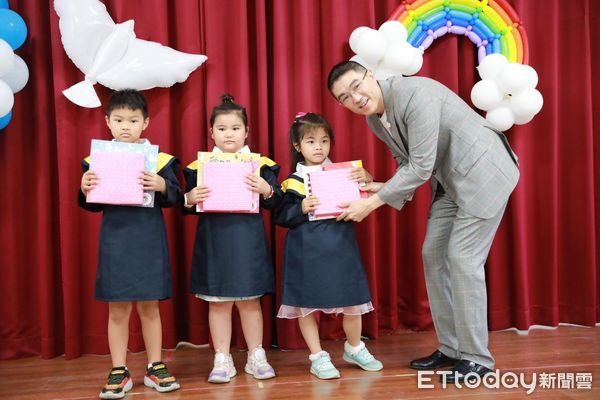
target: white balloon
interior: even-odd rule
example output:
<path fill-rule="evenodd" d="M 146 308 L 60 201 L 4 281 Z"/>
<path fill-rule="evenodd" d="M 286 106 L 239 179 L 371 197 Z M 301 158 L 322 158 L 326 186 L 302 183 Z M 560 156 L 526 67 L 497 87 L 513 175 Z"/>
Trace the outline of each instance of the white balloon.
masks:
<path fill-rule="evenodd" d="M 376 79 L 379 80 L 385 80 L 392 76 L 395 76 L 400 74 L 398 72 L 382 66 L 375 70 L 374 74 Z"/>
<path fill-rule="evenodd" d="M 4 40 L 0 38 L 0 78 L 11 70 L 14 64 L 14 60 L 15 56 L 14 52 L 11 46 Z"/>
<path fill-rule="evenodd" d="M 29 75 L 29 71 L 27 65 L 23 59 L 19 56 L 15 54 L 15 61 L 12 69 L 6 74 L 1 77 L 9 86 L 13 93 L 17 93 L 25 86 L 28 81 Z"/>
<path fill-rule="evenodd" d="M 514 124 L 517 125 L 523 125 L 528 123 L 533 119 L 534 115 L 529 115 L 524 117 L 520 117 L 516 115 L 515 116 L 515 120 Z"/>
<path fill-rule="evenodd" d="M 370 64 L 376 64 L 384 57 L 388 45 L 387 41 L 382 33 L 371 29 L 361 34 L 358 41 L 356 54 Z"/>
<path fill-rule="evenodd" d="M 501 54 L 493 53 L 486 56 L 481 62 L 477 68 L 481 79 L 495 79 L 499 75 L 502 70 L 509 62 L 507 58 Z"/>
<path fill-rule="evenodd" d="M 396 20 L 385 21 L 379 28 L 379 31 L 383 34 L 386 39 L 388 43 L 397 43 L 406 42 L 408 35 L 406 27 L 400 22 Z"/>
<path fill-rule="evenodd" d="M 4 81 L 0 79 L 0 118 L 4 117 L 4 116 L 10 112 L 13 107 L 14 103 L 14 95 L 10 87 Z"/>
<path fill-rule="evenodd" d="M 471 90 L 471 99 L 473 103 L 477 108 L 485 111 L 489 111 L 500 105 L 504 98 L 504 93 L 499 88 L 495 81 L 490 79 L 485 79 L 476 83 Z"/>
<path fill-rule="evenodd" d="M 358 63 L 367 69 L 370 69 L 371 71 L 375 71 L 376 68 L 377 70 L 377 64 L 374 65 L 370 64 L 358 56 L 356 55 L 350 58 L 350 61 L 354 61 L 354 62 Z"/>
<path fill-rule="evenodd" d="M 514 95 L 528 88 L 528 85 L 531 79 L 531 72 L 521 64 L 517 63 L 512 63 L 505 66 L 497 77 L 496 79 L 500 88 L 506 93 Z"/>
<path fill-rule="evenodd" d="M 97 82 L 112 89 L 132 88 L 142 90 L 158 87 L 168 87 L 176 83 L 185 81 L 190 73 L 206 61 L 207 57 L 203 55 L 183 53 L 157 43 L 136 39 L 134 31 L 134 22 L 130 20 L 116 25 L 104 6 L 99 0 L 54 0 L 54 7 L 60 19 L 59 24 L 62 42 L 67 54 L 75 64 L 85 75 L 85 80 L 63 91 L 66 97 L 80 106 L 89 107 L 101 106 L 93 86 Z"/>
<path fill-rule="evenodd" d="M 423 56 L 421 50 L 420 50 L 416 48 L 412 48 L 415 49 L 410 51 L 414 54 L 412 54 L 412 59 L 409 66 L 403 70 L 402 69 L 402 74 L 408 76 L 413 75 L 420 71 L 421 68 L 423 64 Z"/>
<path fill-rule="evenodd" d="M 541 109 L 543 105 L 543 97 L 538 90 L 529 88 L 522 92 L 511 97 L 510 102 L 510 107 L 515 116 L 519 116 L 520 118 L 524 118 L 536 115 Z"/>
<path fill-rule="evenodd" d="M 489 111 L 486 115 L 486 119 L 496 128 L 501 131 L 505 131 L 509 129 L 514 124 L 515 120 L 514 116 L 511 110 L 507 104 L 503 103 L 502 105 L 494 109 Z"/>
<path fill-rule="evenodd" d="M 393 70 L 398 71 L 402 73 L 410 67 L 412 62 L 415 54 L 412 49 L 414 49 L 411 45 L 406 42 L 401 43 L 394 43 L 388 46 L 384 56 L 383 61 L 387 68 Z"/>
<path fill-rule="evenodd" d="M 360 38 L 364 32 L 371 30 L 372 29 L 366 26 L 361 26 L 357 28 L 351 33 L 351 34 L 349 38 L 349 45 L 353 52 L 357 54 L 357 45 Z"/>
<path fill-rule="evenodd" d="M 532 67 L 528 65 L 524 65 L 522 66 L 522 70 L 526 75 L 527 87 L 531 88 L 535 88 L 537 86 L 538 80 L 538 75 L 535 69 Z"/>

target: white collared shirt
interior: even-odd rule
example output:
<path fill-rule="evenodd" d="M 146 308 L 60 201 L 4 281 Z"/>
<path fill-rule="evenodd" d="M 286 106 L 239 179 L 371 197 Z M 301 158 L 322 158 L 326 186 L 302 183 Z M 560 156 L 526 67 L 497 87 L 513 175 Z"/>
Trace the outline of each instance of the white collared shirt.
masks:
<path fill-rule="evenodd" d="M 150 141 L 148 139 L 144 138 L 139 138 L 137 142 L 133 143 L 136 144 L 151 145 Z M 116 142 L 117 142 L 117 140 L 113 138 L 111 141 Z"/>
<path fill-rule="evenodd" d="M 250 154 L 251 152 L 251 151 L 247 145 L 244 145 L 244 147 L 235 153 Z M 223 153 L 223 151 L 216 146 L 212 149 L 213 154 L 214 153 Z"/>
<path fill-rule="evenodd" d="M 296 164 L 296 170 L 293 174 L 303 179 L 305 178 L 305 174 L 307 170 L 310 170 L 312 166 L 306 166 L 301 162 L 300 162 Z M 321 165 L 323 164 L 328 165 L 326 164 L 330 164 L 333 162 L 328 158 L 326 158 Z"/>
<path fill-rule="evenodd" d="M 386 112 L 384 111 L 385 112 L 381 115 L 380 120 L 383 126 L 386 130 L 389 135 L 391 136 L 391 123 L 388 121 Z"/>

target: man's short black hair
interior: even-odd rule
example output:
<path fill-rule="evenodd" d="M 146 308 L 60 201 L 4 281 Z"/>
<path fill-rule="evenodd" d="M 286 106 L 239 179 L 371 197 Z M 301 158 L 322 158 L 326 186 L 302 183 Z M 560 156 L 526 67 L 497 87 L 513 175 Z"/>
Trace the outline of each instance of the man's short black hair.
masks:
<path fill-rule="evenodd" d="M 359 63 L 352 61 L 344 61 L 335 65 L 331 70 L 328 76 L 328 89 L 333 96 L 332 88 L 336 81 L 343 75 L 350 71 L 355 71 L 360 73 L 364 73 L 367 69 Z"/>

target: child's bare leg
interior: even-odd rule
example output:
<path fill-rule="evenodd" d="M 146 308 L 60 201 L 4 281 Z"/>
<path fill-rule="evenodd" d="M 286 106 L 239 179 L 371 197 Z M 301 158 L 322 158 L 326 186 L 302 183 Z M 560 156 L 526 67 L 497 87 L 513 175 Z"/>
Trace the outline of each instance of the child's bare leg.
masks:
<path fill-rule="evenodd" d="M 343 320 L 343 328 L 347 338 L 348 343 L 352 346 L 358 346 L 361 342 L 362 320 L 361 315 L 344 315 Z"/>
<path fill-rule="evenodd" d="M 259 299 L 260 298 L 242 301 L 236 301 L 235 303 L 238 309 L 245 340 L 249 350 L 253 350 L 257 347 L 262 345 L 263 333 L 263 317 Z"/>
<path fill-rule="evenodd" d="M 129 320 L 132 308 L 132 302 L 109 302 L 108 335 L 109 346 L 113 368 L 126 365 L 127 346 L 129 335 Z"/>
<path fill-rule="evenodd" d="M 316 354 L 322 351 L 319 335 L 317 323 L 313 313 L 306 316 L 298 318 L 299 326 L 304 339 L 309 347 L 311 354 Z"/>
<path fill-rule="evenodd" d="M 147 353 L 148 363 L 150 364 L 161 360 L 162 344 L 162 329 L 158 301 L 154 300 L 155 301 L 141 301 L 136 304 L 138 313 L 140 317 L 143 337 Z"/>
<path fill-rule="evenodd" d="M 211 336 L 215 350 L 219 351 L 228 355 L 230 351 L 231 336 L 232 334 L 232 326 L 231 315 L 234 302 L 232 301 L 225 302 L 209 302 L 209 323 Z"/>

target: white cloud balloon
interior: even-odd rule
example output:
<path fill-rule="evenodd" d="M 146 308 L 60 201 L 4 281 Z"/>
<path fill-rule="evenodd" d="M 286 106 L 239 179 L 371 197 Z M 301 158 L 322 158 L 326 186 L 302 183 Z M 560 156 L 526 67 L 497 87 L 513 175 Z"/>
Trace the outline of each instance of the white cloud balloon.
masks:
<path fill-rule="evenodd" d="M 498 129 L 501 131 L 505 131 L 509 129 L 514 124 L 515 120 L 514 116 L 507 102 L 503 102 L 500 106 L 496 107 L 488 112 L 486 115 L 486 119 Z"/>
<path fill-rule="evenodd" d="M 350 48 L 357 54 L 349 60 L 355 61 L 373 71 L 377 79 L 386 79 L 391 76 L 398 75 L 414 75 L 421 69 L 423 62 L 423 50 L 412 47 L 407 41 L 407 29 L 398 21 L 386 21 L 376 30 L 363 26 L 356 28 L 351 34 L 349 40 Z"/>
<path fill-rule="evenodd" d="M 499 74 L 503 68 L 505 66 L 509 63 L 508 59 L 501 54 L 494 53 L 486 56 L 480 63 L 476 68 L 482 80 L 483 79 L 495 79 Z"/>
<path fill-rule="evenodd" d="M 505 95 L 499 88 L 495 81 L 490 79 L 484 79 L 475 84 L 471 91 L 471 99 L 474 105 L 481 110 L 488 111 L 498 106 L 504 99 Z"/>
<path fill-rule="evenodd" d="M 522 118 L 526 118 L 531 115 L 532 117 L 539 112 L 543 105 L 543 98 L 541 94 L 537 89 L 529 88 L 510 98 L 510 107 L 515 116 Z"/>
<path fill-rule="evenodd" d="M 100 102 L 93 88 L 96 82 L 115 90 L 127 88 L 142 90 L 158 87 L 168 87 L 176 83 L 186 81 L 188 75 L 208 59 L 205 55 L 183 53 L 158 43 L 137 39 L 134 30 L 134 21 L 130 20 L 116 25 L 103 4 L 97 0 L 54 0 L 54 7 L 60 19 L 59 26 L 63 45 L 68 56 L 85 75 L 85 80 L 64 91 L 65 96 L 78 105 L 85 107 L 100 107 Z"/>
<path fill-rule="evenodd" d="M 487 112 L 486 118 L 493 126 L 502 131 L 509 129 L 514 124 L 521 125 L 530 122 L 543 106 L 543 96 L 535 87 L 538 82 L 538 75 L 534 68 L 528 65 L 523 65 L 519 63 L 510 63 L 502 54 L 490 54 L 483 59 L 477 68 L 482 80 L 475 84 L 471 92 L 471 100 L 476 107 Z"/>
<path fill-rule="evenodd" d="M 385 22 L 380 26 L 378 30 L 382 33 L 389 44 L 398 43 L 402 43 L 407 41 L 408 34 L 407 30 L 404 25 L 400 22 L 396 20 L 391 20 Z"/>
<path fill-rule="evenodd" d="M 370 30 L 370 28 L 365 26 L 361 26 L 361 27 L 356 28 L 351 34 L 349 38 L 349 43 L 350 47 L 354 53 L 358 53 L 357 48 L 358 42 L 363 33 Z"/>

